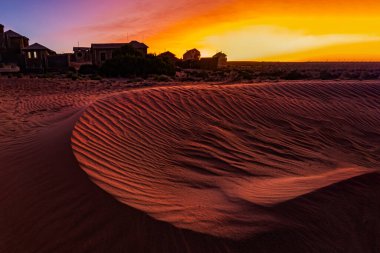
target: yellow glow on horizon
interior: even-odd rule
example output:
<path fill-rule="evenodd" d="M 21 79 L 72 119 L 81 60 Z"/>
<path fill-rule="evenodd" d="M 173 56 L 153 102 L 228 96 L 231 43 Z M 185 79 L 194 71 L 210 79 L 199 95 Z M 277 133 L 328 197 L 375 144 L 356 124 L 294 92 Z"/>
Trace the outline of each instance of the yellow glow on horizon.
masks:
<path fill-rule="evenodd" d="M 315 12 L 311 14 L 306 11 L 297 15 L 292 15 L 292 13 L 299 11 L 300 5 L 282 12 L 274 7 L 270 11 L 267 3 L 248 3 L 248 1 L 234 1 L 241 3 L 236 5 L 226 5 L 210 13 L 204 14 L 193 18 L 180 21 L 149 38 L 148 42 L 151 46 L 151 51 L 159 53 L 169 49 L 179 57 L 188 49 L 197 48 L 201 51 L 203 56 L 209 56 L 219 51 L 224 51 L 228 56 L 230 60 L 285 61 L 322 60 L 341 60 L 380 61 L 380 17 L 368 9 L 368 15 L 363 13 L 363 8 L 357 0 L 354 4 L 358 7 L 357 15 L 351 15 L 355 10 L 351 8 L 340 12 L 336 11 L 337 15 L 332 15 L 333 7 L 323 12 L 317 8 L 315 4 L 308 6 Z M 249 10 L 248 6 L 255 6 L 263 12 Z M 229 15 L 221 15 L 222 11 L 230 8 Z M 370 2 L 380 8 L 380 3 Z M 340 9 L 335 5 L 336 10 Z"/>

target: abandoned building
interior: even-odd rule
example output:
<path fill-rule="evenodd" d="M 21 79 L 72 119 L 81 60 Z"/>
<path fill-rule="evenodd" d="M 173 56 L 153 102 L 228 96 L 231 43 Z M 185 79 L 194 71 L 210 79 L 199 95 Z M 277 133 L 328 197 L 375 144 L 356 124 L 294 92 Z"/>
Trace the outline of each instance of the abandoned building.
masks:
<path fill-rule="evenodd" d="M 215 70 L 219 68 L 222 68 L 227 66 L 227 55 L 221 52 L 220 52 L 211 57 L 207 57 L 201 58 L 199 64 L 201 69 L 211 70 Z"/>
<path fill-rule="evenodd" d="M 190 49 L 192 50 L 188 50 L 183 56 L 183 60 L 186 61 L 199 61 L 201 56 L 201 54 L 199 50 L 195 49 Z"/>
<path fill-rule="evenodd" d="M 34 43 L 34 44 L 27 47 L 21 50 L 24 52 L 25 58 L 25 69 L 28 71 L 34 72 L 38 72 L 43 71 L 48 68 L 48 56 L 52 55 L 56 55 L 57 54 L 53 51 L 44 46 L 37 43 Z"/>
<path fill-rule="evenodd" d="M 73 50 L 72 61 L 78 63 L 91 63 L 92 61 L 91 48 L 89 47 L 74 47 Z"/>
<path fill-rule="evenodd" d="M 74 53 L 70 54 L 70 66 L 76 69 L 77 70 L 79 70 L 82 65 L 91 65 L 92 63 L 92 59 L 91 48 L 89 47 L 73 47 L 73 52 Z"/>
<path fill-rule="evenodd" d="M 181 60 L 177 58 L 175 54 L 171 53 L 170 51 L 166 51 L 166 52 L 159 54 L 158 57 L 163 59 L 174 64 L 178 62 L 179 61 Z"/>
<path fill-rule="evenodd" d="M 57 72 L 66 71 L 72 68 L 79 70 L 82 65 L 93 65 L 99 67 L 103 65 L 106 61 L 113 58 L 116 50 L 128 45 L 143 55 L 147 55 L 149 47 L 145 44 L 137 41 L 132 41 L 128 43 L 120 43 L 92 44 L 91 47 L 73 47 L 73 53 L 69 54 L 58 54 L 52 50 L 40 44 L 36 43 L 29 46 L 29 39 L 11 30 L 4 32 L 4 26 L 0 24 L 0 62 L 2 65 L 2 71 L 15 71 L 38 72 L 52 71 Z M 203 69 L 212 70 L 227 66 L 227 57 L 225 53 L 220 52 L 212 57 L 202 59 L 200 51 L 194 48 L 186 52 L 183 56 L 183 60 L 179 59 L 172 53 L 168 51 L 157 56 L 163 59 L 183 68 Z"/>
<path fill-rule="evenodd" d="M 62 72 L 67 71 L 70 69 L 71 65 L 71 54 L 67 53 L 63 54 L 56 54 L 48 55 L 47 60 L 47 68 L 44 70 L 46 71 L 57 72 Z"/>
<path fill-rule="evenodd" d="M 220 52 L 216 54 L 211 58 L 217 59 L 217 67 L 219 68 L 226 67 L 227 65 L 227 55 L 222 52 Z"/>
<path fill-rule="evenodd" d="M 58 54 L 52 50 L 44 46 L 37 43 L 30 46 L 23 49 L 24 56 L 25 62 L 25 70 L 28 72 L 39 72 L 54 71 L 52 72 L 67 71 L 71 64 L 71 54 Z"/>
<path fill-rule="evenodd" d="M 142 53 L 143 55 L 147 55 L 148 51 L 148 47 L 149 48 L 146 44 L 136 41 L 132 41 L 128 43 L 133 48 L 138 51 Z"/>
<path fill-rule="evenodd" d="M 92 44 L 91 46 L 92 60 L 93 65 L 99 66 L 103 65 L 104 62 L 113 58 L 113 54 L 116 50 L 121 48 L 124 46 L 129 45 L 133 47 L 136 50 L 140 52 L 145 55 L 147 54 L 148 46 L 143 43 L 141 43 L 136 41 L 132 41 L 128 43 L 119 43 L 97 44 Z"/>
<path fill-rule="evenodd" d="M 4 26 L 0 24 L 0 62 L 5 63 L 11 63 L 15 64 L 22 65 L 23 61 L 22 50 L 27 47 L 29 46 L 29 39 L 26 37 L 15 32 L 11 30 L 4 32 Z"/>

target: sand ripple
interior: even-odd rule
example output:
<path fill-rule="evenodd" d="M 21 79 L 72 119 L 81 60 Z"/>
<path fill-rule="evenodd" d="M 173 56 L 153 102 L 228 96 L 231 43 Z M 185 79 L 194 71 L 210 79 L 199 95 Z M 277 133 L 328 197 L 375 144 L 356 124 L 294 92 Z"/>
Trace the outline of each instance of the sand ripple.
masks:
<path fill-rule="evenodd" d="M 272 209 L 279 205 L 348 179 L 376 171 L 380 166 L 380 86 L 375 84 L 335 83 L 317 83 L 286 83 L 251 85 L 158 88 L 132 91 L 101 100 L 88 108 L 77 124 L 72 137 L 72 145 L 76 156 L 82 168 L 95 183 L 122 202 L 147 213 L 157 219 L 171 223 L 178 227 L 222 237 L 238 239 L 285 226 L 290 226 L 291 222 L 275 214 Z"/>

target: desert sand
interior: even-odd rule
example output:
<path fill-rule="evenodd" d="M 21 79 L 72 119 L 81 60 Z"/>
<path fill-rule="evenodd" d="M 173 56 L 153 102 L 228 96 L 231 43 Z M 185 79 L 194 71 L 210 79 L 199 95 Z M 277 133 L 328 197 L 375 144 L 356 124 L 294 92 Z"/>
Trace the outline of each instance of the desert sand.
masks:
<path fill-rule="evenodd" d="M 380 246 L 380 165 L 380 81 L 301 81 L 247 84 L 125 84 L 121 81 L 77 81 L 22 78 L 24 79 L 0 79 L 0 252 L 380 252 Z"/>

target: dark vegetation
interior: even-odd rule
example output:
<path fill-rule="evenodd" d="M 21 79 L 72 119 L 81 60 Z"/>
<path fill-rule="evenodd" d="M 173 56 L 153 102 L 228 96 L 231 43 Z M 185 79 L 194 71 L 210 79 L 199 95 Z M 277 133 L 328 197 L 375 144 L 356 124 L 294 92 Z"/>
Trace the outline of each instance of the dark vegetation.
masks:
<path fill-rule="evenodd" d="M 103 75 L 109 77 L 147 77 L 150 75 L 161 75 L 174 76 L 176 72 L 176 67 L 174 63 L 164 58 L 157 57 L 157 56 L 152 54 L 144 55 L 130 46 L 126 45 L 120 49 L 115 51 L 112 59 L 105 62 L 98 72 Z"/>
<path fill-rule="evenodd" d="M 230 62 L 229 67 L 223 70 L 228 80 L 235 81 L 264 81 L 287 80 L 376 80 L 380 79 L 380 63 L 375 62 L 326 62 L 289 63 L 252 62 Z"/>
<path fill-rule="evenodd" d="M 40 74 L 31 74 L 28 76 L 39 78 L 47 78 L 62 77 L 74 80 L 90 79 L 91 80 L 102 80 L 102 78 L 127 78 L 126 82 L 142 82 L 147 80 L 157 82 L 255 82 L 289 80 L 380 80 L 380 63 L 375 62 L 371 63 L 360 62 L 352 63 L 335 63 L 331 62 L 311 63 L 281 63 L 259 62 L 229 62 L 227 67 L 215 70 L 207 70 L 199 68 L 199 64 L 195 61 L 173 61 L 173 59 L 151 55 L 144 55 L 130 47 L 125 47 L 115 52 L 114 59 L 107 61 L 100 69 L 93 65 L 82 65 L 79 70 L 71 69 L 67 72 L 48 72 Z M 10 78 L 20 78 L 24 76 L 22 73 L 4 73 L 0 75 Z"/>

